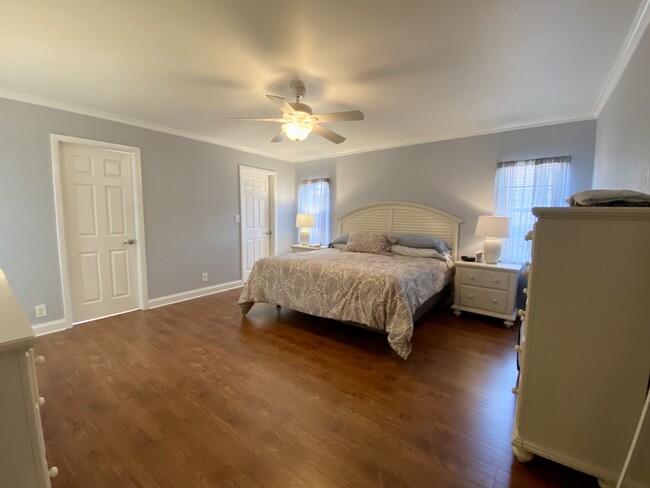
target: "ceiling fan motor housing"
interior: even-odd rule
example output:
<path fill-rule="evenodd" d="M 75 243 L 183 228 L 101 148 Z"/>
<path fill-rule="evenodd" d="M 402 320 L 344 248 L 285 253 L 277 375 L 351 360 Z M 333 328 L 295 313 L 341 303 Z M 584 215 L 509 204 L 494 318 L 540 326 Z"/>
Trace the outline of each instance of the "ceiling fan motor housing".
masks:
<path fill-rule="evenodd" d="M 310 106 L 299 102 L 294 102 L 296 103 L 290 103 L 291 107 L 297 112 L 303 112 L 309 115 L 310 115 L 314 114 Z"/>

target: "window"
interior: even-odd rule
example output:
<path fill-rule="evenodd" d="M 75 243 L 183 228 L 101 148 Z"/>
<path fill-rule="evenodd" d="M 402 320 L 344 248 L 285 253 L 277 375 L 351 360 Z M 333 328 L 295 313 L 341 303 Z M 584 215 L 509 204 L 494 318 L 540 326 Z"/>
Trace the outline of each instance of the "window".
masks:
<path fill-rule="evenodd" d="M 504 240 L 501 261 L 507 263 L 522 263 L 530 259 L 531 243 L 524 239 L 527 232 L 533 228 L 535 218 L 531 211 L 533 207 L 548 207 L 565 206 L 566 191 L 568 180 L 570 156 L 546 158 L 518 161 L 502 162 L 498 164 L 496 173 L 494 201 L 495 215 L 510 217 L 510 235 L 508 239 Z"/>
<path fill-rule="evenodd" d="M 301 181 L 298 192 L 298 206 L 297 213 L 313 214 L 315 222 L 313 229 L 310 229 L 310 244 L 316 244 L 327 245 L 330 240 L 330 204 L 329 179 L 314 179 Z"/>

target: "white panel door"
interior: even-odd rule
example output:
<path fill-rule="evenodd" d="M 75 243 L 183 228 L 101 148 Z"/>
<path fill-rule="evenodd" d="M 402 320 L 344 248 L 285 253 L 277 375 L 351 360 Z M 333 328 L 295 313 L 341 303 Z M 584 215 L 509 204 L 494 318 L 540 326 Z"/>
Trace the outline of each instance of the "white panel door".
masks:
<path fill-rule="evenodd" d="M 63 192 L 63 203 L 68 262 L 74 323 L 121 313 L 139 308 L 138 269 L 135 235 L 135 222 L 131 154 L 87 146 L 63 144 L 61 173 Z"/>
<path fill-rule="evenodd" d="M 261 258 L 269 255 L 271 247 L 270 200 L 269 175 L 264 172 L 257 172 L 253 169 L 241 169 L 242 211 L 242 231 L 243 241 L 242 245 L 243 281 L 248 279 L 254 263 Z"/>

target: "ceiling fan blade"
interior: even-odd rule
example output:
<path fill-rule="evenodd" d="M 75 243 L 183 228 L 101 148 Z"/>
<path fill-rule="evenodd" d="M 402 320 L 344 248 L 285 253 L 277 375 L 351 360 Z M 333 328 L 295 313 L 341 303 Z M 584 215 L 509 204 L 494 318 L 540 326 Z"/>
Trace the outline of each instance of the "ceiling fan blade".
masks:
<path fill-rule="evenodd" d="M 270 141 L 273 143 L 281 142 L 285 140 L 286 140 L 286 134 L 282 130 Z"/>
<path fill-rule="evenodd" d="M 228 117 L 225 119 L 232 120 L 236 120 L 255 121 L 259 121 L 278 122 L 286 122 L 285 119 L 281 118 L 261 118 L 239 117 Z"/>
<path fill-rule="evenodd" d="M 364 120 L 364 114 L 358 110 L 353 111 L 337 112 L 332 113 L 318 114 L 312 116 L 316 122 L 321 123 L 333 122 L 342 121 L 355 121 Z"/>
<path fill-rule="evenodd" d="M 346 138 L 326 128 L 320 126 L 316 124 L 313 124 L 312 131 L 317 134 L 321 136 L 336 144 L 340 144 L 346 140 Z"/>
<path fill-rule="evenodd" d="M 292 106 L 291 106 L 287 100 L 282 97 L 266 94 L 267 98 L 280 107 L 283 113 L 287 113 L 294 114 L 296 113 Z"/>

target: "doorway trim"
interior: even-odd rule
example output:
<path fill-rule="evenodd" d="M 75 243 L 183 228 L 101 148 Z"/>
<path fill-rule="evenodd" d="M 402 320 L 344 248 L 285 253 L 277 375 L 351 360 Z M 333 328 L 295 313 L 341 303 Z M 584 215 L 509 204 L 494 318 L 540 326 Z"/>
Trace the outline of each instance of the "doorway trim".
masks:
<path fill-rule="evenodd" d="M 61 170 L 61 145 L 67 143 L 88 146 L 126 153 L 130 155 L 133 187 L 133 196 L 136 240 L 141 244 L 137 248 L 138 267 L 137 271 L 138 291 L 138 304 L 140 309 L 144 310 L 148 309 L 148 296 L 144 220 L 144 210 L 142 193 L 141 155 L 139 147 L 129 146 L 56 134 L 51 134 L 52 172 L 58 249 L 62 295 L 64 314 L 64 329 L 72 328 L 74 321 L 71 294 L 63 202 L 63 192 Z"/>
<path fill-rule="evenodd" d="M 244 186 L 243 172 L 247 170 L 256 172 L 266 175 L 269 181 L 269 195 L 270 201 L 269 208 L 271 211 L 269 218 L 272 235 L 270 242 L 269 256 L 275 256 L 277 248 L 277 183 L 277 172 L 273 170 L 269 170 L 261 168 L 239 164 L 239 198 L 240 202 L 239 209 L 240 249 L 239 258 L 240 256 L 240 278 L 243 284 L 245 275 L 244 264 L 244 229 L 243 225 L 244 195 Z"/>

